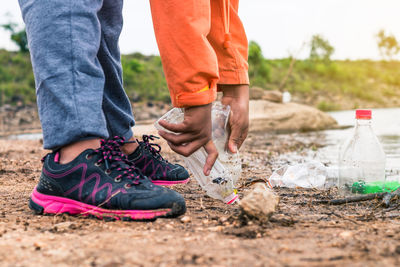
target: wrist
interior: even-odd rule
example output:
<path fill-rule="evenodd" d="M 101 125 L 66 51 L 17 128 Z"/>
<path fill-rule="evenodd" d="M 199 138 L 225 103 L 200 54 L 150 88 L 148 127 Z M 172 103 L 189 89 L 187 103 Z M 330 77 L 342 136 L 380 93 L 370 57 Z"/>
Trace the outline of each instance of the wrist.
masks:
<path fill-rule="evenodd" d="M 236 97 L 245 98 L 249 95 L 249 85 L 247 84 L 218 84 L 218 90 L 222 91 L 224 97 L 233 97 L 238 98 Z"/>
<path fill-rule="evenodd" d="M 184 112 L 194 110 L 202 110 L 200 109 L 205 110 L 210 109 L 211 111 L 212 103 L 207 103 L 209 104 L 199 105 L 187 107 L 184 108 Z"/>

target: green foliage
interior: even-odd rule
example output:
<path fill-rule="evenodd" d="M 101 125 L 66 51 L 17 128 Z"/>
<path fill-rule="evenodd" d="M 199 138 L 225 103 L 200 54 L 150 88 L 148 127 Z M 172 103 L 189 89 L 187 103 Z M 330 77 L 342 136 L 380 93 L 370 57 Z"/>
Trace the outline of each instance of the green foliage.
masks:
<path fill-rule="evenodd" d="M 139 53 L 122 56 L 123 75 L 124 87 L 128 95 L 132 101 L 144 101 L 151 100 L 164 101 L 168 102 L 170 100 L 169 93 L 162 67 L 160 56 L 145 56 Z"/>
<path fill-rule="evenodd" d="M 11 40 L 19 47 L 19 51 L 22 52 L 27 52 L 28 50 L 28 43 L 27 36 L 25 28 L 18 30 L 18 26 L 16 23 L 10 22 L 9 23 L 0 25 L 3 29 L 10 32 L 11 36 Z"/>
<path fill-rule="evenodd" d="M 377 38 L 377 44 L 382 57 L 387 59 L 392 60 L 396 54 L 397 55 L 400 51 L 400 46 L 395 36 L 391 35 L 386 35 L 385 31 L 384 30 L 380 30 L 376 36 Z"/>
<path fill-rule="evenodd" d="M 331 111 L 340 109 L 340 105 L 339 105 L 335 103 L 330 102 L 323 100 L 318 103 L 317 108 L 322 111 Z"/>
<path fill-rule="evenodd" d="M 310 52 L 309 59 L 313 61 L 320 61 L 329 62 L 330 60 L 331 55 L 334 53 L 334 49 L 326 39 L 319 35 L 313 35 L 311 39 L 310 48 Z"/>
<path fill-rule="evenodd" d="M 387 106 L 391 100 L 400 99 L 400 61 L 370 61 L 366 60 L 352 61 L 332 61 L 328 64 L 324 61 L 313 61 L 308 60 L 297 60 L 294 65 L 292 73 L 287 80 L 285 88 L 292 93 L 294 97 L 325 111 L 346 108 L 363 107 L 365 103 L 371 103 L 375 106 Z M 170 101 L 169 93 L 163 72 L 160 56 L 146 56 L 139 53 L 122 56 L 123 74 L 123 83 L 128 96 L 133 101 Z M 29 53 L 11 52 L 4 50 L 0 50 L 0 104 L 22 102 L 27 104 L 35 101 L 35 87 L 30 60 Z M 292 59 L 288 58 L 272 60 L 265 60 L 262 56 L 261 50 L 256 43 L 252 43 L 250 56 L 251 84 L 267 89 L 277 89 L 286 75 Z"/>
<path fill-rule="evenodd" d="M 10 103 L 14 103 L 18 101 L 21 101 L 25 103 L 31 103 L 35 101 L 35 90 L 34 79 L 31 66 L 30 59 L 28 54 L 0 50 L 0 104 Z"/>
<path fill-rule="evenodd" d="M 265 87 L 266 85 L 270 80 L 270 67 L 268 64 L 267 60 L 263 57 L 261 48 L 256 42 L 252 41 L 249 44 L 248 60 L 249 64 L 249 77 L 251 81 L 252 85 Z"/>

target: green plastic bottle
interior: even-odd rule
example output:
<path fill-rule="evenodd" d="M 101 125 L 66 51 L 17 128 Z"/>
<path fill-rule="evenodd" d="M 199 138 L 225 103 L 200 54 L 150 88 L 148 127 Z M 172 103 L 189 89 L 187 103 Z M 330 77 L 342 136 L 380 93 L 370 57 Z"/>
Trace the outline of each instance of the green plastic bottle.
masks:
<path fill-rule="evenodd" d="M 381 181 L 375 181 L 373 182 L 367 182 L 369 183 L 361 182 L 356 182 L 352 184 L 351 191 L 352 193 L 365 194 L 377 193 L 388 192 L 392 192 L 396 190 L 400 187 L 400 182 L 396 181 L 385 181 L 387 182 Z"/>

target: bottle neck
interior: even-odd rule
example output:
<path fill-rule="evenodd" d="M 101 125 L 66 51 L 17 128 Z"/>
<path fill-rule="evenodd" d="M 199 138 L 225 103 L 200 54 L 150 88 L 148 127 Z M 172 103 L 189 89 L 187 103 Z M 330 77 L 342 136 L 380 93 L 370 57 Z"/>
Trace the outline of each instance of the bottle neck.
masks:
<path fill-rule="evenodd" d="M 371 125 L 371 120 L 367 119 L 356 119 L 356 126 L 359 127 L 370 127 Z"/>

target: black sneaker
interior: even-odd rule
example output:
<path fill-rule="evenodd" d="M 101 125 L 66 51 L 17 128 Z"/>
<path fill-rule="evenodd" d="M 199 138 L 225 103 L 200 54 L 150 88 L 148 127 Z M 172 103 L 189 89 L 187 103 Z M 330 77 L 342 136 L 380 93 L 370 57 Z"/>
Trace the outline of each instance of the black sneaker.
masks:
<path fill-rule="evenodd" d="M 166 185 L 183 184 L 189 182 L 189 174 L 186 169 L 182 166 L 178 164 L 173 164 L 164 159 L 160 154 L 161 148 L 158 144 L 149 142 L 155 139 L 159 139 L 159 137 L 152 135 L 143 135 L 142 140 L 144 141 L 136 141 L 140 146 L 132 153 L 128 157 L 129 160 L 133 162 L 136 167 L 155 184 L 160 185 Z"/>
<path fill-rule="evenodd" d="M 101 147 L 95 150 L 91 149 L 86 150 L 71 162 L 63 165 L 58 163 L 59 152 L 51 153 L 45 156 L 42 173 L 38 184 L 33 191 L 30 198 L 29 207 L 39 214 L 53 214 L 68 213 L 72 215 L 91 215 L 103 219 L 142 220 L 150 220 L 159 217 L 175 217 L 185 213 L 186 209 L 183 197 L 174 191 L 155 185 L 151 181 L 141 174 L 120 150 L 120 146 L 125 142 L 122 138 L 114 137 L 113 139 L 101 141 Z"/>

